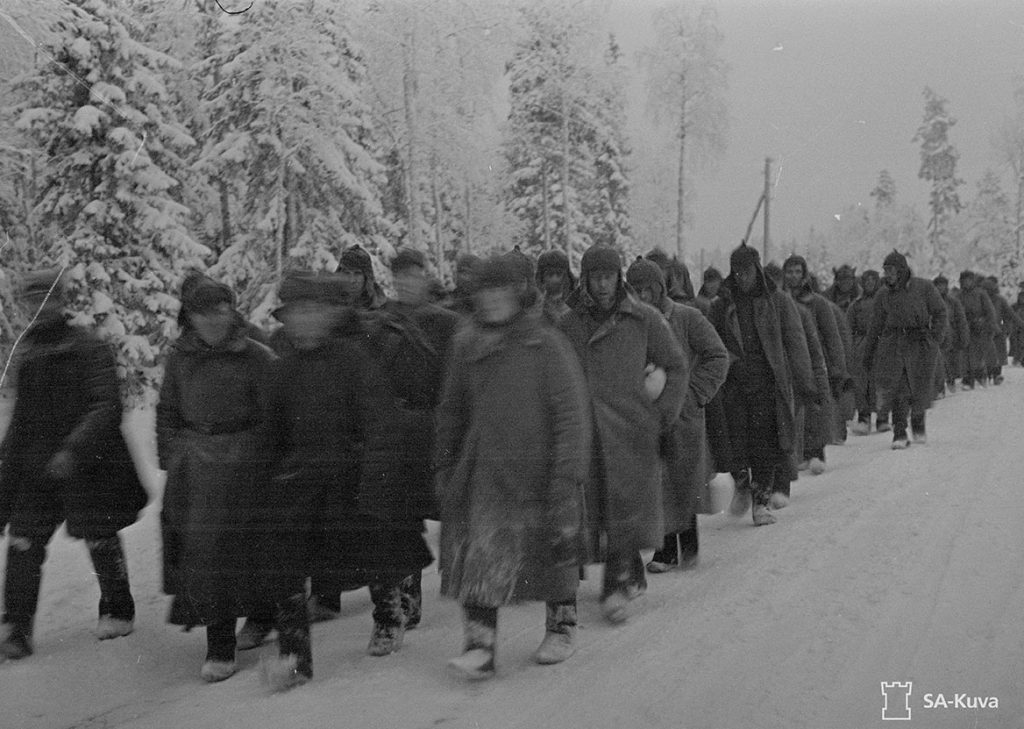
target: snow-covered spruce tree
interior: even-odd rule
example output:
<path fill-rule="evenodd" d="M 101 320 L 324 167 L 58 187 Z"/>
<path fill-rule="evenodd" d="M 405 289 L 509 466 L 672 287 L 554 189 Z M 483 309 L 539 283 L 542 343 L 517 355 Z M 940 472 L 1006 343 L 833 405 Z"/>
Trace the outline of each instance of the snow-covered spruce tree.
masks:
<path fill-rule="evenodd" d="M 925 103 L 924 120 L 911 141 L 921 143 L 921 165 L 918 176 L 931 184 L 929 207 L 931 215 L 928 228 L 934 266 L 940 269 L 946 268 L 954 256 L 954 244 L 949 235 L 948 224 L 951 218 L 961 211 L 962 206 L 957 189 L 964 181 L 955 175 L 959 153 L 949 140 L 949 131 L 957 122 L 946 110 L 947 100 L 939 96 L 927 86 L 924 91 Z"/>
<path fill-rule="evenodd" d="M 196 167 L 212 179 L 238 180 L 245 195 L 237 199 L 237 186 L 229 189 L 233 235 L 210 272 L 239 292 L 240 304 L 254 322 L 262 323 L 273 303 L 273 293 L 282 270 L 293 265 L 334 270 L 341 249 L 357 243 L 382 258 L 391 252 L 380 202 L 383 168 L 378 160 L 367 105 L 364 100 L 365 69 L 333 2 L 279 2 L 265 1 L 242 15 L 236 26 L 226 29 L 216 51 L 193 70 L 205 86 L 200 107 L 210 124 L 210 132 Z"/>
<path fill-rule="evenodd" d="M 629 148 L 624 133 L 626 123 L 625 88 L 627 80 L 620 64 L 621 50 L 614 36 L 609 36 L 604 65 L 594 92 L 594 103 L 591 109 L 592 125 L 587 136 L 594 167 L 589 185 L 584 185 L 582 232 L 595 243 L 612 246 L 632 253 L 632 243 L 629 203 L 630 185 L 628 169 Z"/>
<path fill-rule="evenodd" d="M 622 128 L 621 84 L 616 67 L 595 34 L 595 13 L 583 11 L 579 3 L 572 7 L 560 4 L 527 7 L 522 10 L 524 33 L 507 66 L 511 105 L 504 143 L 509 178 L 506 207 L 521 222 L 520 246 L 535 253 L 554 247 L 566 251 L 575 267 L 584 249 L 597 240 L 620 246 L 629 245 L 626 211 L 628 187 L 624 160 L 626 153 Z"/>
<path fill-rule="evenodd" d="M 955 262 L 958 266 L 974 268 L 987 274 L 999 276 L 1003 285 L 1016 285 L 1020 273 L 1015 264 L 1014 249 L 1014 212 L 1009 197 L 1003 189 L 999 176 L 989 168 L 978 182 L 975 197 L 967 205 L 963 215 L 964 238 L 967 245 L 959 258 Z"/>
<path fill-rule="evenodd" d="M 56 232 L 47 249 L 47 259 L 67 267 L 74 322 L 94 326 L 99 334 L 116 344 L 130 395 L 136 398 L 152 388 L 158 375 L 158 357 L 173 332 L 177 305 L 174 295 L 185 269 L 200 265 L 208 250 L 193 240 L 184 224 L 188 211 L 180 202 L 181 153 L 194 142 L 172 116 L 161 77 L 162 70 L 174 66 L 173 60 L 136 41 L 129 18 L 114 1 L 75 0 L 55 28 L 55 41 L 46 50 L 47 60 L 18 83 L 18 125 L 43 152 L 35 213 Z"/>

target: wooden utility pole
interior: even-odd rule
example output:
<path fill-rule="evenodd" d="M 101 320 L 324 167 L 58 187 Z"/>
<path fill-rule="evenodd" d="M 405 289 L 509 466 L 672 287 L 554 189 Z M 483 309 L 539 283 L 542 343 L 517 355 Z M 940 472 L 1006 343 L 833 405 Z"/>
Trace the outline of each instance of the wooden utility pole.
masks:
<path fill-rule="evenodd" d="M 765 161 L 763 201 L 764 209 L 763 224 L 764 222 L 763 243 L 763 262 L 767 263 L 769 259 L 768 255 L 770 240 L 769 230 L 770 212 L 770 175 L 772 159 L 768 156 Z"/>

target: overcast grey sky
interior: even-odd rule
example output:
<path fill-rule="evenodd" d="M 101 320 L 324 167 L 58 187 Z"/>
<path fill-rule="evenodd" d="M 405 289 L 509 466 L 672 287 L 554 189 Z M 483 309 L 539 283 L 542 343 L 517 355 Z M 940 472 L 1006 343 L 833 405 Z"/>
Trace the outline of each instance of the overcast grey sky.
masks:
<path fill-rule="evenodd" d="M 1000 164 L 990 141 L 995 128 L 1012 107 L 1012 76 L 1024 73 L 1024 0 L 721 0 L 717 3 L 724 40 L 723 54 L 732 66 L 728 96 L 732 126 L 729 146 L 715 173 L 700 179 L 690 248 L 732 248 L 742 237 L 760 193 L 765 156 L 775 158 L 776 179 L 772 208 L 772 240 L 780 244 L 794 236 L 802 244 L 810 227 L 826 228 L 834 215 L 853 203 L 873 204 L 869 195 L 881 169 L 889 169 L 896 181 L 899 201 L 916 205 L 925 213 L 928 186 L 917 178 L 920 148 L 910 142 L 923 117 L 923 88 L 928 85 L 948 100 L 947 108 L 958 121 L 949 136 L 960 152 L 961 198 L 969 199 L 984 169 Z M 629 57 L 644 43 L 652 0 L 620 0 L 613 21 Z"/>

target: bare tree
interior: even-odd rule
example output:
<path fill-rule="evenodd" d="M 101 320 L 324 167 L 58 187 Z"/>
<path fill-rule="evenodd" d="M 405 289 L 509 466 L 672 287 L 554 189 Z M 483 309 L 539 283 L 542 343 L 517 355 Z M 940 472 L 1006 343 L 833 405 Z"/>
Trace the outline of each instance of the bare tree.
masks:
<path fill-rule="evenodd" d="M 725 97 L 729 67 L 720 54 L 723 36 L 718 27 L 717 12 L 712 4 L 705 4 L 695 13 L 685 4 L 670 4 L 657 9 L 653 15 L 655 42 L 640 53 L 640 61 L 646 72 L 648 111 L 656 122 L 666 122 L 672 128 L 676 142 L 676 222 L 675 229 L 677 254 L 683 258 L 686 252 L 684 229 L 689 221 L 685 206 L 691 166 L 695 163 L 708 162 L 724 150 L 727 135 L 728 119 Z"/>

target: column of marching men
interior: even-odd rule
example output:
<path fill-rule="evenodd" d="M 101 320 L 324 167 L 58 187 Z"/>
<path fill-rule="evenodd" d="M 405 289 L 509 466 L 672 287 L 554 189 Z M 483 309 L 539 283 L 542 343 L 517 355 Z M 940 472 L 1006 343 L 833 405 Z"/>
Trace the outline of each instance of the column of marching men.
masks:
<path fill-rule="evenodd" d="M 545 602 L 543 638 L 533 657 L 542 665 L 563 662 L 577 650 L 577 592 L 587 564 L 601 562 L 600 613 L 613 625 L 628 619 L 651 574 L 698 565 L 698 513 L 710 513 L 712 475 L 729 472 L 736 486 L 729 510 L 759 526 L 774 523 L 801 471 L 820 475 L 826 468 L 826 447 L 844 442 L 847 433 L 892 432 L 894 450 L 926 441 L 925 414 L 935 397 L 1001 381 L 1008 348 L 1018 365 L 1024 353 L 1024 291 L 1012 307 L 999 293 L 998 281 L 964 271 L 953 293 L 942 275 L 931 281 L 913 276 L 905 256 L 893 250 L 879 272 L 840 267 L 824 293 L 800 256 L 763 266 L 757 250 L 742 244 L 731 253 L 727 277 L 709 267 L 695 293 L 686 266 L 657 249 L 624 267 L 618 251 L 597 245 L 584 252 L 577 281 L 564 254 L 549 250 L 535 261 L 518 250 L 484 260 L 465 255 L 458 263 L 456 289 L 449 294 L 432 285 L 423 253 L 402 249 L 390 262 L 395 299 L 384 296 L 368 254 L 357 246 L 344 250 L 335 274 L 292 271 L 279 284 L 276 332 L 267 337 L 243 320 L 231 288 L 197 272 L 186 276 L 180 291 L 179 333 L 168 354 L 156 414 L 158 459 L 167 476 L 160 514 L 163 591 L 172 597 L 168 622 L 205 630 L 206 652 L 199 675 L 213 683 L 237 672 L 236 651 L 257 648 L 276 632 L 279 657 L 261 662 L 271 688 L 302 684 L 314 675 L 310 624 L 339 616 L 342 592 L 368 587 L 373 606 L 368 654 L 381 657 L 397 651 L 422 618 L 421 573 L 434 559 L 424 539 L 424 519 L 440 520 L 440 592 L 462 606 L 464 649 L 448 665 L 470 679 L 494 675 L 500 607 L 519 601 Z M 19 343 L 16 404 L 0 453 L 0 523 L 8 533 L 0 659 L 29 657 L 47 544 L 61 524 L 87 547 L 100 588 L 98 639 L 125 637 L 134 630 L 134 604 L 119 530 L 135 522 L 147 499 L 119 428 L 122 410 L 112 349 L 64 317 L 60 271 L 50 269 L 25 275 L 20 296 L 34 320 Z"/>

